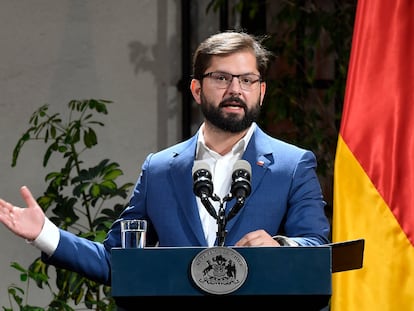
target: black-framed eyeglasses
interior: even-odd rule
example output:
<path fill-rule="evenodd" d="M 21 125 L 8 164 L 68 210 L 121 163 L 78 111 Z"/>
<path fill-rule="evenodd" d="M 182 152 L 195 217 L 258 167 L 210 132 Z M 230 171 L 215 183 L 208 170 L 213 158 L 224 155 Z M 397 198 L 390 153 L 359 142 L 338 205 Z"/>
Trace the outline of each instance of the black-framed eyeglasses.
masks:
<path fill-rule="evenodd" d="M 239 83 L 242 90 L 248 91 L 252 91 L 257 89 L 261 81 L 262 81 L 260 76 L 255 74 L 250 74 L 252 73 L 246 74 L 235 75 L 225 72 L 210 72 L 203 75 L 202 74 L 202 78 L 210 78 L 210 80 L 216 88 L 222 89 L 226 89 L 232 82 L 233 78 L 238 78 Z"/>

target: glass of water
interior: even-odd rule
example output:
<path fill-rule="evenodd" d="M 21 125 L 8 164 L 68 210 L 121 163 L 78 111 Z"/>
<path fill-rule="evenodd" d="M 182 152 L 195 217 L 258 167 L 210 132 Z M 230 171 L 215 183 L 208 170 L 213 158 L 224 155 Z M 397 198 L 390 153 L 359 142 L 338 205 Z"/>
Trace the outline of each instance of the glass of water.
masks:
<path fill-rule="evenodd" d="M 144 248 L 146 244 L 146 240 L 147 222 L 146 220 L 136 219 L 132 219 L 128 220 L 121 220 L 121 238 L 122 248 Z"/>

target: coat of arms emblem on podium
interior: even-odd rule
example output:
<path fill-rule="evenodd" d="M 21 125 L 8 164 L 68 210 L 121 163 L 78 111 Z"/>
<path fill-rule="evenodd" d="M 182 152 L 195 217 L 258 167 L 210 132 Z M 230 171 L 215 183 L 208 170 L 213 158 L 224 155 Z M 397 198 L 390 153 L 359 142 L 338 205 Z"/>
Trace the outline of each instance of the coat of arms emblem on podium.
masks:
<path fill-rule="evenodd" d="M 241 254 L 232 248 L 224 247 L 211 247 L 200 252 L 193 260 L 191 266 L 191 275 L 194 282 L 199 288 L 205 292 L 216 295 L 232 293 L 242 286 L 246 279 L 248 270 L 246 261 Z"/>

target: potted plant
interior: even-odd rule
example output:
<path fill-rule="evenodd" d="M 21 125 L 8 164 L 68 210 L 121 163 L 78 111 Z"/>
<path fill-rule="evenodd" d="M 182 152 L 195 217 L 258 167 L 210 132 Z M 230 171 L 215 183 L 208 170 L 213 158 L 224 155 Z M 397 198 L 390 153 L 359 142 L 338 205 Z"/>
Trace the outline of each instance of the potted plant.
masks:
<path fill-rule="evenodd" d="M 68 104 L 69 113 L 68 118 L 64 121 L 60 113 L 50 114 L 48 105 L 44 105 L 34 112 L 29 121 L 29 127 L 19 139 L 13 151 L 12 166 L 16 166 L 19 155 L 24 145 L 33 141 L 44 143 L 46 148 L 43 158 L 43 166 L 47 167 L 52 157 L 58 157 L 62 164 L 60 170 L 48 172 L 45 178 L 47 185 L 43 195 L 36 200 L 53 223 L 62 229 L 71 231 L 79 236 L 95 241 L 102 242 L 111 224 L 119 215 L 125 207 L 125 200 L 133 183 L 128 183 L 118 186 L 115 179 L 124 174 L 118 164 L 108 159 L 103 159 L 94 166 L 86 167 L 83 159 L 88 151 L 98 144 L 96 127 L 105 125 L 102 121 L 98 120 L 97 114 L 108 114 L 107 105 L 113 102 L 106 100 L 88 99 L 86 100 L 71 100 Z M 94 282 L 74 272 L 50 266 L 42 262 L 39 256 L 26 268 L 14 261 L 11 266 L 20 272 L 20 280 L 25 286 L 13 284 L 8 287 L 10 308 L 2 306 L 4 310 L 9 311 L 13 310 L 13 305 L 17 305 L 20 310 L 73 310 L 72 306 L 78 305 L 82 303 L 89 309 L 102 310 L 112 310 L 116 307 L 110 295 L 110 287 Z M 52 294 L 52 300 L 44 307 L 32 306 L 27 299 L 27 295 L 32 281 L 40 288 L 47 288 Z M 55 284 L 51 283 L 51 269 L 55 269 Z M 118 199 L 122 202 L 110 205 Z"/>

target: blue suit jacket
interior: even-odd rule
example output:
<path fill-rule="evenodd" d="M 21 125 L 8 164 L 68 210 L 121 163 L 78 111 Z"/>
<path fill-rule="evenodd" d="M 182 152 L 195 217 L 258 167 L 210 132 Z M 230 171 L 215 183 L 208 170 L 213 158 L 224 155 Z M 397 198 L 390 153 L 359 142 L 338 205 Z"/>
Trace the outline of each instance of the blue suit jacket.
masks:
<path fill-rule="evenodd" d="M 110 285 L 110 252 L 112 247 L 120 247 L 120 219 L 147 219 L 149 224 L 147 242 L 150 246 L 156 242 L 165 247 L 198 246 L 207 246 L 193 189 L 192 169 L 196 150 L 197 134 L 188 140 L 148 156 L 142 166 L 142 170 L 131 197 L 129 206 L 112 226 L 103 244 L 92 242 L 62 230 L 59 244 L 54 254 L 49 259 L 43 254 L 44 261 L 83 274 L 89 278 Z M 225 241 L 228 246 L 233 245 L 247 233 L 259 229 L 264 229 L 271 235 L 281 234 L 295 239 L 301 245 L 317 245 L 328 243 L 330 226 L 324 212 L 324 202 L 320 185 L 315 170 L 317 162 L 313 153 L 273 138 L 263 132 L 257 126 L 243 156 L 252 166 L 251 182 L 251 192 L 241 210 L 226 225 L 227 233 Z M 235 204 L 233 199 L 226 204 L 228 209 Z"/>

